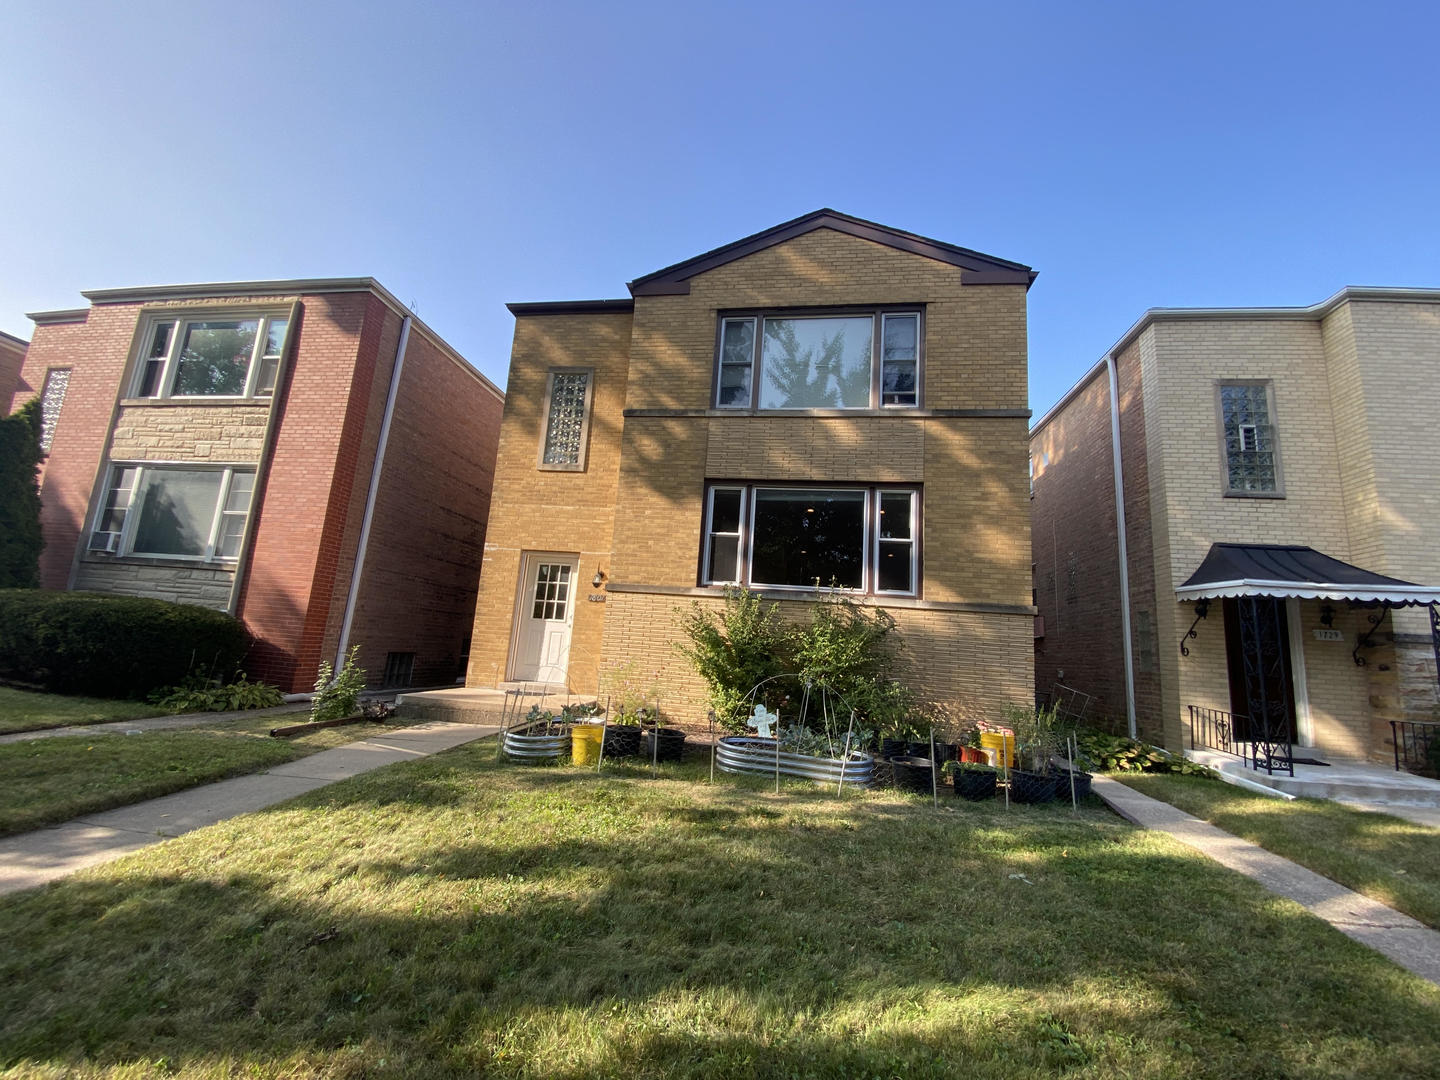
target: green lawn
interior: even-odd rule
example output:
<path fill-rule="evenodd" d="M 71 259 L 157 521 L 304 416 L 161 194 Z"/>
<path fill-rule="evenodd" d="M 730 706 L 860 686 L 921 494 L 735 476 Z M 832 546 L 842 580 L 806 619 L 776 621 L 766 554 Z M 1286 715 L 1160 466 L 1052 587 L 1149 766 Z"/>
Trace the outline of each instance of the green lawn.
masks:
<path fill-rule="evenodd" d="M 1288 801 L 1252 793 L 1219 781 L 1177 775 L 1114 773 L 1113 778 L 1300 864 L 1351 889 L 1393 907 L 1433 927 L 1440 928 L 1440 831 L 1390 815 L 1355 809 L 1329 800 L 1303 799 Z"/>
<path fill-rule="evenodd" d="M 176 731 L 157 731 L 135 735 L 61 736 L 0 745 L 0 837 L 241 774 L 254 772 L 386 730 L 383 724 L 364 724 L 324 729 L 291 739 L 273 739 L 267 734 L 271 727 L 303 721 L 303 716 L 259 717 Z"/>
<path fill-rule="evenodd" d="M 0 734 L 46 729 L 64 726 L 125 720 L 160 715 L 155 706 L 142 702 L 64 696 L 27 691 L 0 686 Z"/>
<path fill-rule="evenodd" d="M 1440 992 L 1263 889 L 1162 835 L 1134 830 L 1103 811 L 948 804 L 937 813 L 926 799 L 834 793 L 798 784 L 775 796 L 763 780 L 706 782 L 700 766 L 612 772 L 499 765 L 488 742 L 365 775 L 258 814 L 223 823 L 0 903 L 0 1069 L 37 1077 L 648 1077 L 1284 1078 L 1433 1078 L 1440 1055 Z"/>

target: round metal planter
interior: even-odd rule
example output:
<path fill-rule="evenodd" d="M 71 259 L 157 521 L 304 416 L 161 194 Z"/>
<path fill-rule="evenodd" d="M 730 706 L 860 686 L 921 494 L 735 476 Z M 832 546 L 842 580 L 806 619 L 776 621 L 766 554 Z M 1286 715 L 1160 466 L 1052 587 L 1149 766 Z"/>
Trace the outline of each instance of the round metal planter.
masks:
<path fill-rule="evenodd" d="M 873 778 L 874 758 L 870 754 L 852 750 L 848 760 L 787 753 L 781 751 L 779 755 L 779 771 L 782 775 L 798 777 L 837 785 L 843 779 L 848 784 L 867 787 Z M 776 772 L 776 744 L 774 739 L 740 736 L 727 736 L 720 739 L 716 751 L 716 763 L 721 770 L 730 773 L 749 773 L 772 775 Z"/>
<path fill-rule="evenodd" d="M 571 735 L 568 729 L 556 732 L 553 728 L 551 734 L 545 734 L 542 726 L 539 734 L 533 734 L 527 731 L 507 731 L 503 737 L 503 748 L 507 755 L 520 759 L 535 760 L 556 758 L 570 751 Z"/>

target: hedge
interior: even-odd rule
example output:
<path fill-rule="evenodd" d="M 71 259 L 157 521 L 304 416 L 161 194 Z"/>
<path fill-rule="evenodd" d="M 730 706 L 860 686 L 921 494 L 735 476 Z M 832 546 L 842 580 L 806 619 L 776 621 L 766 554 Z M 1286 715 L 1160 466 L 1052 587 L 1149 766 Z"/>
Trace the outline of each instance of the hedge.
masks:
<path fill-rule="evenodd" d="M 192 671 L 202 670 L 229 677 L 243 661 L 251 641 L 243 625 L 229 614 L 201 607 L 152 599 L 21 589 L 0 590 L 0 678 L 38 685 L 53 692 L 113 698 L 142 698 L 156 688 L 179 684 Z"/>

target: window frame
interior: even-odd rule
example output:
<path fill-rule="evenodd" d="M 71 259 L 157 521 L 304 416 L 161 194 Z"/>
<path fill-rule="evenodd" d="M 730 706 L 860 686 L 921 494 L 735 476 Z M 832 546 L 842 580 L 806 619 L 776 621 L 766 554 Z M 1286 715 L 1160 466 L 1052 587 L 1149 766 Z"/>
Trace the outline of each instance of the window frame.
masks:
<path fill-rule="evenodd" d="M 141 321 L 133 366 L 127 381 L 126 401 L 171 401 L 187 403 L 214 402 L 226 403 L 274 400 L 298 315 L 294 306 L 249 309 L 161 310 L 148 312 Z M 188 327 L 199 323 L 255 320 L 259 324 L 247 371 L 243 392 L 239 394 L 175 394 L 174 386 L 179 370 L 181 345 Z M 168 323 L 172 328 L 163 358 L 156 392 L 149 394 L 141 393 L 153 359 L 149 354 L 158 328 Z M 278 320 L 286 320 L 285 331 L 273 356 L 267 349 L 271 325 Z M 273 377 L 268 388 L 259 385 L 266 360 L 274 360 Z"/>
<path fill-rule="evenodd" d="M 770 415 L 792 412 L 817 413 L 855 413 L 869 411 L 909 410 L 924 408 L 926 310 L 924 304 L 883 304 L 855 306 L 812 308 L 765 308 L 722 310 L 717 312 L 710 407 L 732 413 Z M 866 405 L 807 408 L 765 408 L 758 404 L 763 376 L 763 351 L 765 319 L 817 319 L 870 317 L 872 321 L 869 400 Z M 883 372 L 884 368 L 883 339 L 886 316 L 916 316 L 915 401 L 907 403 L 884 404 Z M 722 404 L 720 400 L 725 328 L 727 322 L 750 321 L 753 327 L 750 367 L 750 395 L 747 404 Z"/>
<path fill-rule="evenodd" d="M 92 516 L 85 555 L 152 560 L 173 560 L 196 564 L 217 563 L 235 567 L 243 554 L 250 518 L 254 510 L 255 485 L 252 481 L 250 501 L 245 512 L 240 535 L 240 548 L 234 556 L 220 555 L 217 550 L 225 518 L 239 513 L 225 509 L 236 474 L 256 476 L 258 471 L 254 464 L 218 464 L 182 461 L 149 462 L 131 461 L 111 461 Z M 134 551 L 135 535 L 148 493 L 147 477 L 155 472 L 212 472 L 222 474 L 207 536 L 205 552 L 200 555 L 142 552 Z M 119 533 L 101 530 L 100 526 L 108 508 L 110 492 L 118 490 L 115 481 L 118 472 L 128 469 L 135 469 L 124 520 Z M 95 539 L 97 535 L 118 536 L 113 546 L 96 546 Z"/>
<path fill-rule="evenodd" d="M 595 367 L 561 366 L 548 369 L 545 389 L 540 412 L 539 441 L 536 460 L 538 469 L 542 471 L 565 472 L 586 472 L 588 463 L 588 445 L 595 391 Z M 546 463 L 545 458 L 546 446 L 549 440 L 555 377 L 568 374 L 585 374 L 587 378 L 582 420 L 578 461 L 574 463 Z"/>
<path fill-rule="evenodd" d="M 1274 383 L 1273 379 L 1228 378 L 1215 380 L 1214 395 L 1222 496 L 1226 498 L 1257 499 L 1282 499 L 1286 497 L 1282 459 L 1282 450 L 1276 406 Z M 1225 431 L 1225 411 L 1223 390 L 1228 387 L 1262 387 L 1266 395 L 1266 406 L 1274 466 L 1274 489 L 1260 491 L 1232 488 L 1230 482 L 1230 460 Z M 1255 425 L 1241 425 L 1253 429 Z"/>
<path fill-rule="evenodd" d="M 923 590 L 922 575 L 923 566 L 922 541 L 923 485 L 911 483 L 856 484 L 850 483 L 712 480 L 706 483 L 703 504 L 698 585 L 707 588 L 739 587 L 759 590 L 813 595 L 830 591 L 830 586 L 774 584 L 754 581 L 753 562 L 755 519 L 759 493 L 765 491 L 820 493 L 862 493 L 864 516 L 862 531 L 862 583 L 859 589 L 842 588 L 838 590 L 850 595 L 873 596 L 882 599 L 921 599 Z M 910 546 L 910 570 L 912 585 L 910 590 L 883 590 L 878 587 L 881 537 L 878 523 L 882 495 L 908 495 L 910 502 L 910 536 L 907 541 L 890 540 L 886 543 L 908 542 Z M 737 491 L 741 493 L 740 530 L 737 547 L 738 581 L 712 581 L 710 555 L 715 491 Z"/>

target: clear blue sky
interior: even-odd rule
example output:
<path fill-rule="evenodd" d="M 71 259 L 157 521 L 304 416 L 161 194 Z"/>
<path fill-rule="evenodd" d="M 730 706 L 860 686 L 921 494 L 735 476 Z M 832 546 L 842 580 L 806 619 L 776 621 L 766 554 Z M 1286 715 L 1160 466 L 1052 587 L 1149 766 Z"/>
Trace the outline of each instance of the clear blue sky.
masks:
<path fill-rule="evenodd" d="M 198 281 L 373 274 L 489 376 L 504 384 L 512 325 L 504 301 L 626 296 L 625 281 L 823 205 L 1034 266 L 1041 274 L 1030 294 L 1031 403 L 1038 416 L 1149 306 L 1313 304 L 1345 284 L 1440 286 L 1440 67 L 1437 5 L 752 3 L 746 4 L 76 3 L 5 0 L 0 68 L 0 329 L 29 338 L 28 310 L 81 306 L 80 289 Z"/>

